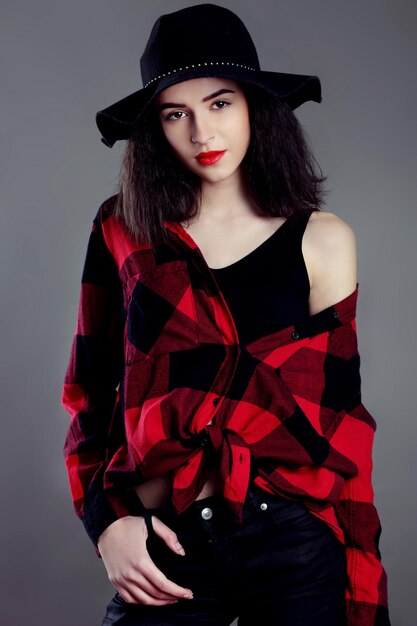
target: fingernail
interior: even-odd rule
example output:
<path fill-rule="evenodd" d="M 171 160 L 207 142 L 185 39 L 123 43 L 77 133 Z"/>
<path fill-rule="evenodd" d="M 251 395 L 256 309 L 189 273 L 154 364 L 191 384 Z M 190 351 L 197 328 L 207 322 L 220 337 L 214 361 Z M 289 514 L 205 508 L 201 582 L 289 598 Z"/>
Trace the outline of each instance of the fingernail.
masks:
<path fill-rule="evenodd" d="M 191 593 L 187 594 L 183 596 L 185 599 L 191 599 L 193 598 L 193 594 Z"/>
<path fill-rule="evenodd" d="M 175 544 L 175 546 L 177 550 L 180 554 L 185 555 L 185 551 L 183 547 L 180 543 L 176 543 L 178 544 Z"/>

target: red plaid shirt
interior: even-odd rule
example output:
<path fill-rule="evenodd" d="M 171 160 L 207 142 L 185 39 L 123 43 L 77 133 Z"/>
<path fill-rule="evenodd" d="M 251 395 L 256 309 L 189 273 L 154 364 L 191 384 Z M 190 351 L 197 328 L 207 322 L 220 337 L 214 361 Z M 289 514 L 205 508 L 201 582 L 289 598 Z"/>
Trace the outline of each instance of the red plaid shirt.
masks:
<path fill-rule="evenodd" d="M 325 522 L 346 547 L 347 565 L 346 605 L 347 626 L 388 626 L 387 579 L 378 548 L 381 529 L 372 487 L 372 448 L 376 422 L 361 402 L 361 379 L 355 319 L 358 287 L 346 298 L 296 324 L 241 346 L 232 315 L 199 248 L 180 224 L 168 221 L 169 242 L 150 247 L 135 245 L 111 211 L 114 196 L 103 203 L 94 218 L 83 271 L 77 324 L 61 400 L 72 418 L 63 447 L 74 506 L 100 557 L 96 541 L 105 528 L 121 516 L 142 514 L 143 508 L 133 486 L 170 471 L 173 476 L 172 502 L 179 513 L 194 501 L 206 481 L 208 455 L 216 459 L 221 471 L 224 498 L 239 519 L 250 479 L 268 492 L 304 502 L 311 512 Z"/>

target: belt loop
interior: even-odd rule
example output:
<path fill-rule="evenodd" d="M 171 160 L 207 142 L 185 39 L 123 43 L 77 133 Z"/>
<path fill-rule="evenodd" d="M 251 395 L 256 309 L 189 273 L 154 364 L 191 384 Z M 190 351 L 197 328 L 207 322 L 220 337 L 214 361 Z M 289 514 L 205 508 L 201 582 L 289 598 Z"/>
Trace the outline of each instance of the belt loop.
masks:
<path fill-rule="evenodd" d="M 248 507 L 253 510 L 258 508 L 258 498 L 256 492 L 255 486 L 253 482 L 249 482 L 248 488 L 246 496 L 246 502 Z"/>

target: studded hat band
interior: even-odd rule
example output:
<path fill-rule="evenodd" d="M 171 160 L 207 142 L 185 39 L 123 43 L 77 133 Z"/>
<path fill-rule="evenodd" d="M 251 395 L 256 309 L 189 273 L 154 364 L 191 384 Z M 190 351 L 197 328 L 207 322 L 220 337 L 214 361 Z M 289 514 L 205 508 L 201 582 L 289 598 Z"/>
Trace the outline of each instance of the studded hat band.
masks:
<path fill-rule="evenodd" d="M 208 62 L 192 64 L 189 66 L 180 67 L 176 69 L 167 72 L 163 74 L 161 74 L 150 80 L 144 85 L 145 88 L 150 84 L 168 75 L 173 74 L 180 71 L 188 70 L 194 68 L 208 66 L 216 66 L 220 65 L 225 66 L 235 66 L 254 71 L 256 71 L 256 68 L 240 64 L 227 61 L 211 61 Z"/>

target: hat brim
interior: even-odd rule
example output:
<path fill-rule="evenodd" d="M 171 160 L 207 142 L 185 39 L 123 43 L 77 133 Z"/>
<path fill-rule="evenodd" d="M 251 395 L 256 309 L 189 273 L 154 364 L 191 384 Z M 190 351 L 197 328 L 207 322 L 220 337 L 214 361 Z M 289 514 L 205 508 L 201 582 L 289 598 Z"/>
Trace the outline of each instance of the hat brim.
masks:
<path fill-rule="evenodd" d="M 318 103 L 322 101 L 320 77 L 313 75 L 303 75 L 259 70 L 255 71 L 244 67 L 223 65 L 214 67 L 209 65 L 199 67 L 189 68 L 168 74 L 156 83 L 138 90 L 96 113 L 96 124 L 102 136 L 101 141 L 111 149 L 116 141 L 130 138 L 135 120 L 140 116 L 157 94 L 172 85 L 195 78 L 215 76 L 253 84 L 270 92 L 287 101 L 293 110 L 305 102 L 310 100 Z"/>

